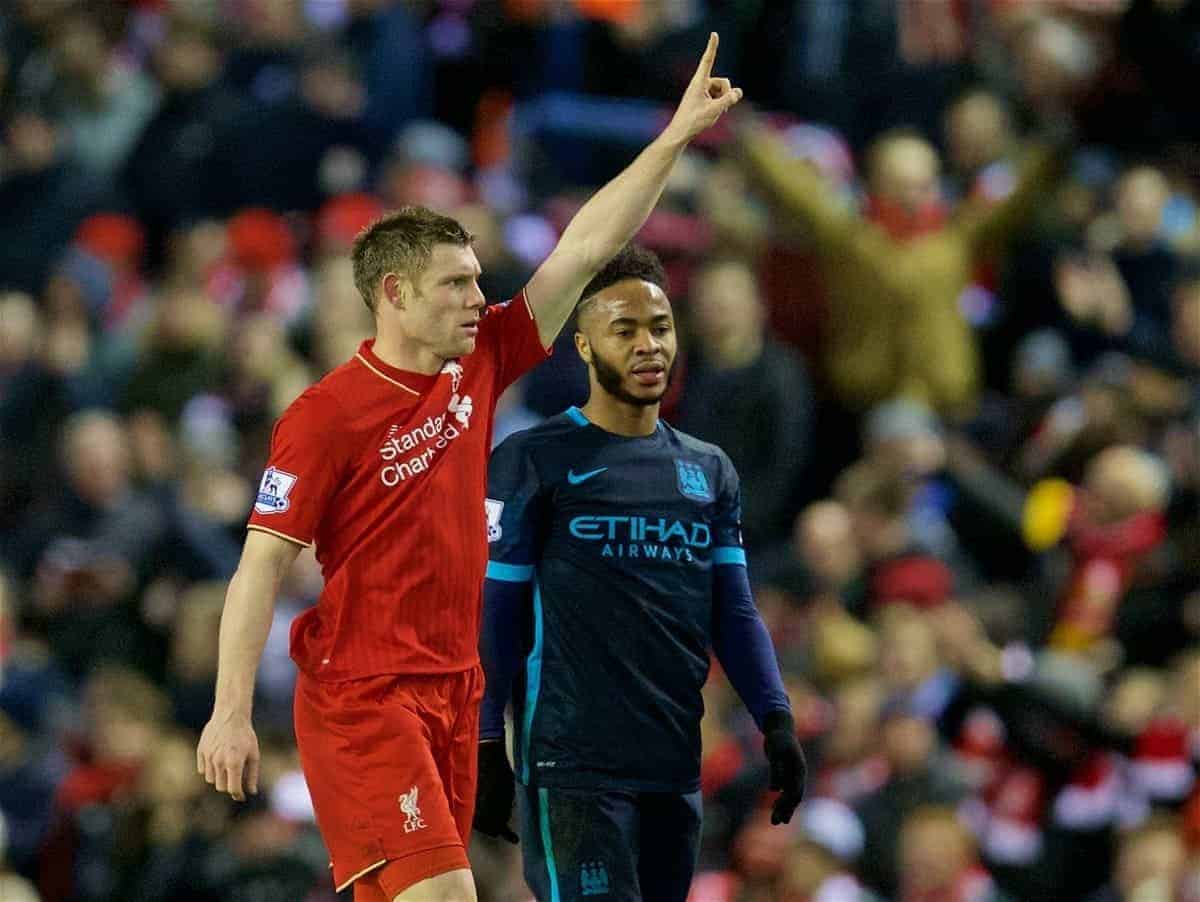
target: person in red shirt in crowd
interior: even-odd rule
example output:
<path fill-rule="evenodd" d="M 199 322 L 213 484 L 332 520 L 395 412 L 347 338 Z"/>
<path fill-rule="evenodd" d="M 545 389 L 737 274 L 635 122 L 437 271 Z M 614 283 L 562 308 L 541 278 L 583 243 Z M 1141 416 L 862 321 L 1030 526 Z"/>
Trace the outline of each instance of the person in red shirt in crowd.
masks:
<path fill-rule="evenodd" d="M 714 33 L 670 123 L 630 166 L 593 196 L 572 220 L 555 249 L 516 298 L 487 308 L 477 282 L 480 272 L 469 235 L 458 222 L 423 208 L 405 207 L 376 221 L 357 238 L 353 252 L 355 285 L 374 314 L 377 336 L 293 403 L 278 420 L 240 563 L 228 589 L 220 632 L 220 660 L 213 714 L 200 739 L 196 765 L 207 781 L 239 801 L 258 790 L 259 750 L 251 719 L 254 676 L 268 631 L 279 582 L 301 548 L 314 543 L 326 585 L 318 604 L 301 615 L 292 627 L 292 656 L 301 670 L 294 697 L 297 745 L 339 891 L 353 884 L 355 900 L 473 902 L 476 896 L 466 853 L 475 797 L 478 704 L 483 691 L 477 640 L 487 547 L 485 506 L 486 461 L 496 400 L 505 388 L 544 357 L 590 280 L 635 234 L 656 204 L 672 167 L 687 144 L 740 99 L 742 91 L 712 74 L 718 39 Z"/>

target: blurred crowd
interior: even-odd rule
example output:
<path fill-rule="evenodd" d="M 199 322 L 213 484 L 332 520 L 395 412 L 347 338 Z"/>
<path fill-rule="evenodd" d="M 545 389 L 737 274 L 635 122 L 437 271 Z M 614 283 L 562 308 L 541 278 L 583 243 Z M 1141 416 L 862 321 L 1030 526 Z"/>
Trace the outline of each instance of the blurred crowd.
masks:
<path fill-rule="evenodd" d="M 264 753 L 259 795 L 238 806 L 195 775 L 195 740 L 211 709 L 220 611 L 275 418 L 302 389 L 351 355 L 372 324 L 354 288 L 347 252 L 356 232 L 386 208 L 417 202 L 454 214 L 473 232 L 489 300 L 519 291 L 579 204 L 662 128 L 710 29 L 721 32 L 719 74 L 733 78 L 759 112 L 710 131 L 686 155 L 639 240 L 663 256 L 685 342 L 664 413 L 676 426 L 724 447 L 740 471 L 752 581 L 779 654 L 811 766 L 809 798 L 789 827 L 769 826 L 759 734 L 718 671 L 705 689 L 705 832 L 694 902 L 978 902 L 996 900 L 1200 901 L 1200 146 L 1200 2 L 1166 0 L 11 0 L 0 16 L 0 900 L 68 902 L 335 898 L 291 736 L 290 620 L 319 596 L 321 572 L 308 551 L 288 575 L 259 675 L 255 716 Z M 583 400 L 587 379 L 566 335 L 554 357 L 503 397 L 495 440 Z M 476 839 L 471 851 L 483 902 L 527 902 L 516 849 Z"/>

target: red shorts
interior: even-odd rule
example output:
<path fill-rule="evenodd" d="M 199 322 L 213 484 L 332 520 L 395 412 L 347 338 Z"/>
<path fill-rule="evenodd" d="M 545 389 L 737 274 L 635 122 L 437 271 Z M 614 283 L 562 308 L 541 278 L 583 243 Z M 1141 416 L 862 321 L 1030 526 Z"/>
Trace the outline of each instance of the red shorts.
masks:
<path fill-rule="evenodd" d="M 390 675 L 333 683 L 320 682 L 300 673 L 295 690 L 294 713 L 297 745 L 322 836 L 330 856 L 337 891 L 389 862 L 406 862 L 410 884 L 468 865 L 466 851 L 473 818 L 477 772 L 478 706 L 483 690 L 483 675 L 479 667 L 462 672 L 432 676 Z"/>

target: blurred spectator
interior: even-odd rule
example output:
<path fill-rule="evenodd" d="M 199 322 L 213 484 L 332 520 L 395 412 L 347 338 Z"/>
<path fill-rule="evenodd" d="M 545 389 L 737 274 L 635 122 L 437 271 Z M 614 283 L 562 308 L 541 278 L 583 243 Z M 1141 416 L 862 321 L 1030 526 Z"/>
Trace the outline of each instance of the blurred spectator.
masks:
<path fill-rule="evenodd" d="M 864 461 L 846 470 L 839 478 L 834 494 L 849 512 L 857 541 L 864 557 L 867 606 L 870 611 L 889 602 L 901 601 L 926 606 L 934 606 L 950 597 L 954 587 L 954 575 L 948 566 L 914 536 L 908 516 L 910 507 L 911 487 L 902 475 Z"/>
<path fill-rule="evenodd" d="M 163 736 L 156 744 L 139 776 L 128 811 L 127 828 L 137 834 L 126 840 L 132 848 L 125 853 L 130 865 L 122 890 L 124 897 L 139 902 L 162 902 L 174 898 L 196 898 L 198 894 L 196 865 L 208 852 L 211 842 L 203 823 L 205 804 L 201 785 L 194 778 L 194 751 L 188 734 L 173 732 Z"/>
<path fill-rule="evenodd" d="M 161 414 L 170 425 L 177 422 L 185 404 L 195 395 L 217 388 L 221 374 L 221 352 L 226 330 L 226 318 L 217 306 L 201 295 L 180 287 L 159 299 L 158 310 L 144 350 L 123 394 L 123 406 L 130 411 L 149 409 Z"/>
<path fill-rule="evenodd" d="M 1160 819 L 1151 821 L 1127 834 L 1120 843 L 1113 884 L 1094 896 L 1092 902 L 1137 902 L 1141 900 L 1171 899 L 1181 887 L 1186 861 L 1186 851 L 1178 825 L 1173 819 Z"/>
<path fill-rule="evenodd" d="M 753 272 L 746 264 L 735 260 L 715 260 L 705 265 L 694 277 L 687 310 L 694 339 L 687 362 L 683 398 L 674 423 L 684 431 L 722 447 L 732 460 L 741 478 L 742 515 L 745 543 L 754 550 L 784 538 L 808 455 L 806 434 L 811 420 L 811 391 L 803 365 L 797 355 L 765 334 L 765 310 Z"/>
<path fill-rule="evenodd" d="M 1001 200 L 1013 187 L 1014 172 L 1011 161 L 1017 146 L 1009 109 L 1001 97 L 986 88 L 973 88 L 960 95 L 947 107 L 943 120 L 943 128 L 947 149 L 949 196 L 961 199 L 979 194 L 991 200 Z"/>
<path fill-rule="evenodd" d="M 819 599 L 827 599 L 860 616 L 864 610 L 863 561 L 849 512 L 842 504 L 831 500 L 823 500 L 807 506 L 794 521 L 790 545 L 781 553 L 779 560 L 760 557 L 756 564 L 755 577 L 758 582 L 774 585 L 790 593 L 796 600 L 806 602 Z"/>
<path fill-rule="evenodd" d="M 361 125 L 366 95 L 359 71 L 346 52 L 335 46 L 314 46 L 306 51 L 299 67 L 297 91 L 275 101 L 263 101 L 239 113 L 230 124 L 230 130 L 218 144 L 213 165 L 220 174 L 218 185 L 222 213 L 244 207 L 263 206 L 285 211 L 314 211 L 322 202 L 321 168 L 330 153 L 365 152 L 367 141 Z M 334 191 L 346 190 L 346 186 L 338 185 Z"/>
<path fill-rule="evenodd" d="M 967 785 L 955 772 L 947 755 L 939 752 L 937 735 L 929 721 L 897 707 L 885 714 L 879 739 L 889 768 L 889 777 L 882 787 L 861 799 L 855 807 L 864 827 L 865 841 L 861 872 L 867 884 L 888 897 L 897 898 L 900 892 L 910 893 L 921 886 L 905 886 L 908 881 L 918 882 L 920 877 L 912 871 L 917 855 L 935 854 L 938 845 L 922 836 L 913 837 L 909 819 L 926 805 L 953 806 L 966 795 Z M 915 840 L 920 841 L 910 856 L 897 856 L 893 853 Z M 963 856 L 965 860 L 955 861 L 950 876 L 956 879 L 960 876 L 958 868 L 970 866 L 971 860 Z M 941 832 L 932 839 L 943 843 L 949 838 Z M 960 841 L 967 842 L 965 828 L 955 825 L 964 838 Z"/>
<path fill-rule="evenodd" d="M 1163 239 L 1163 213 L 1168 197 L 1168 185 L 1162 173 L 1149 166 L 1131 168 L 1117 181 L 1115 211 L 1109 221 L 1097 220 L 1092 229 L 1093 253 L 1079 257 L 1066 257 L 1056 268 L 1056 284 L 1061 304 L 1075 325 L 1075 354 L 1086 362 L 1105 350 L 1118 349 L 1149 356 L 1161 355 L 1166 345 L 1170 316 L 1170 297 L 1177 275 L 1179 261 Z"/>
<path fill-rule="evenodd" d="M 115 44 L 120 32 L 113 25 L 115 7 L 70 6 L 53 23 L 50 36 L 51 64 L 56 77 L 48 97 L 43 99 L 63 129 L 66 151 L 74 161 L 93 174 L 108 177 L 119 170 L 146 122 L 152 117 L 159 102 L 158 89 L 154 81 L 119 57 Z"/>
<path fill-rule="evenodd" d="M 99 316 L 97 325 L 107 330 L 127 330 L 138 325 L 145 316 L 147 286 L 142 273 L 146 240 L 144 229 L 138 221 L 127 215 L 109 212 L 102 212 L 90 216 L 82 223 L 75 237 L 74 246 L 107 265 L 111 278 L 111 288 L 106 307 Z"/>
<path fill-rule="evenodd" d="M 0 184 L 0 285 L 36 293 L 41 290 L 51 264 L 68 244 L 78 225 L 89 213 L 101 206 L 108 192 L 103 182 L 70 160 L 64 148 L 61 128 L 56 121 L 43 113 L 28 108 L 16 111 L 7 117 Z"/>
<path fill-rule="evenodd" d="M 999 902 L 1007 897 L 997 891 L 986 871 L 979 865 L 972 837 L 950 808 L 927 807 L 915 810 L 905 821 L 901 831 L 898 848 L 900 891 L 897 898 L 905 902 Z"/>
<path fill-rule="evenodd" d="M 852 873 L 853 866 L 862 851 L 863 841 L 862 828 L 853 812 L 841 803 L 831 799 L 818 798 L 807 802 L 802 811 L 802 831 L 785 862 L 778 895 L 780 902 L 872 902 L 877 898 L 862 887 Z"/>
<path fill-rule="evenodd" d="M 1075 107 L 1092 84 L 1105 61 L 1106 43 L 1101 35 L 1087 27 L 1081 16 L 1074 19 L 1048 11 L 1037 10 L 1033 4 L 1013 4 L 1011 14 L 1000 23 L 1010 42 L 1015 62 L 1014 73 L 1028 102 L 1037 115 L 1054 118 Z M 1104 15 L 1103 3 L 1098 14 Z"/>
<path fill-rule="evenodd" d="M 268 314 L 289 325 L 302 318 L 311 302 L 307 273 L 299 259 L 296 237 L 288 223 L 283 217 L 267 209 L 255 207 L 241 210 L 229 219 L 226 230 L 229 256 L 224 284 L 209 284 L 218 303 L 238 318 L 259 314 Z"/>
<path fill-rule="evenodd" d="M 277 320 L 263 313 L 245 319 L 238 331 L 228 355 L 229 365 L 224 393 L 232 405 L 232 415 L 240 428 L 255 438 L 263 438 L 278 416 L 313 381 L 311 372 L 304 360 L 288 345 L 285 331 Z"/>
<path fill-rule="evenodd" d="M 351 17 L 345 32 L 345 42 L 363 75 L 366 92 L 365 122 L 375 145 L 380 146 L 391 140 L 405 123 L 430 113 L 432 80 L 428 48 L 420 27 L 417 12 L 406 3 L 398 3 L 387 0 L 350 0 L 347 7 Z"/>
<path fill-rule="evenodd" d="M 218 162 L 221 147 L 227 142 L 247 106 L 247 101 L 220 80 L 222 55 L 208 26 L 201 21 L 176 14 L 168 20 L 164 40 L 153 53 L 152 64 L 165 93 L 162 105 L 138 138 L 123 172 L 123 183 L 140 218 L 157 240 L 176 227 L 218 212 L 226 174 Z"/>
<path fill-rule="evenodd" d="M 125 668 L 110 664 L 91 673 L 84 688 L 83 731 L 77 738 L 74 765 L 58 789 L 54 827 L 42 850 L 40 889 L 46 902 L 76 898 L 97 900 L 111 897 L 118 889 L 117 876 L 107 859 L 115 853 L 116 836 L 110 825 L 120 811 L 104 807 L 135 787 L 139 773 L 160 739 L 168 711 L 164 694 L 145 678 Z"/>
<path fill-rule="evenodd" d="M 227 79 L 239 92 L 249 95 L 258 105 L 269 106 L 286 102 L 299 93 L 299 71 L 302 45 L 306 35 L 306 25 L 301 4 L 287 0 L 254 0 L 235 9 L 236 22 L 235 47 L 230 56 Z"/>
<path fill-rule="evenodd" d="M 943 430 L 932 410 L 921 403 L 903 399 L 879 405 L 869 411 L 863 422 L 864 457 L 884 470 L 901 476 L 908 485 L 911 495 L 908 512 L 909 527 L 915 541 L 953 567 L 960 588 L 967 583 L 971 567 L 962 552 L 950 518 L 953 506 L 953 492 L 942 478 L 946 454 Z"/>
<path fill-rule="evenodd" d="M 0 536 L 18 527 L 18 519 L 47 481 L 40 462 L 53 458 L 57 425 L 66 414 L 63 387 L 56 374 L 42 359 L 45 337 L 42 318 L 32 298 L 25 294 L 13 292 L 0 296 L 0 447 L 0 511 L 4 511 L 0 526 Z"/>
<path fill-rule="evenodd" d="M 1137 448 L 1111 447 L 1093 459 L 1086 473 L 1082 497 L 1070 513 L 1067 537 L 1075 564 L 1050 644 L 1070 648 L 1084 647 L 1109 631 L 1118 606 L 1131 583 L 1140 563 L 1165 537 L 1162 514 L 1168 498 L 1169 484 L 1162 462 Z"/>
<path fill-rule="evenodd" d="M 93 410 L 77 413 L 63 425 L 63 483 L 50 503 L 20 536 L 16 559 L 21 576 L 33 579 L 33 616 L 47 631 L 55 655 L 78 676 L 98 661 L 117 659 L 153 664 L 154 651 L 128 604 L 142 567 L 149 564 L 167 525 L 162 510 L 150 496 L 131 485 L 131 465 L 127 431 L 121 421 L 107 413 Z"/>
<path fill-rule="evenodd" d="M 826 182 L 807 166 L 794 163 L 783 143 L 760 126 L 746 130 L 741 143 L 753 175 L 787 215 L 805 226 L 820 256 L 830 296 L 830 324 L 825 361 L 828 376 L 843 403 L 858 407 L 899 395 L 910 396 L 948 414 L 970 411 L 979 390 L 975 342 L 957 304 L 977 265 L 993 256 L 1008 242 L 1054 174 L 1059 156 L 1044 146 L 1030 151 L 1015 189 L 1000 205 L 968 203 L 949 218 L 937 190 L 938 158 L 933 148 L 915 132 L 897 131 L 883 136 L 874 144 L 869 157 L 867 220 L 862 220 L 836 203 Z"/>
<path fill-rule="evenodd" d="M 740 890 L 728 898 L 740 902 L 766 902 L 775 898 L 782 873 L 786 856 L 796 833 L 796 827 L 790 825 L 781 830 L 771 825 L 767 808 L 759 808 L 740 829 L 733 842 L 732 856 Z"/>

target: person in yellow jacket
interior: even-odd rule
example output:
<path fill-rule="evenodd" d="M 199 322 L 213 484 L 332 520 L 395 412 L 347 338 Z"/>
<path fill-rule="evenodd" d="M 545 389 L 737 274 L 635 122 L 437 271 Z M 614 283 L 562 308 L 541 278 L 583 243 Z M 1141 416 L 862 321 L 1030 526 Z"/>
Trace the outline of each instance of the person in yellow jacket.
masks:
<path fill-rule="evenodd" d="M 810 237 L 821 260 L 831 308 L 824 363 L 831 384 L 841 401 L 859 410 L 896 396 L 917 398 L 949 417 L 969 414 L 977 398 L 980 376 L 979 356 L 971 327 L 959 311 L 959 299 L 981 263 L 995 259 L 1041 200 L 1055 175 L 1063 153 L 1049 146 L 1032 148 L 1021 163 L 1015 189 L 1000 203 L 969 199 L 947 217 L 938 198 L 939 159 L 933 147 L 915 132 L 900 130 L 886 133 L 874 142 L 867 160 L 869 198 L 865 217 L 845 207 L 815 168 L 793 155 L 782 139 L 760 124 L 749 120 L 740 129 L 740 151 L 751 176 L 784 215 L 796 221 Z"/>

